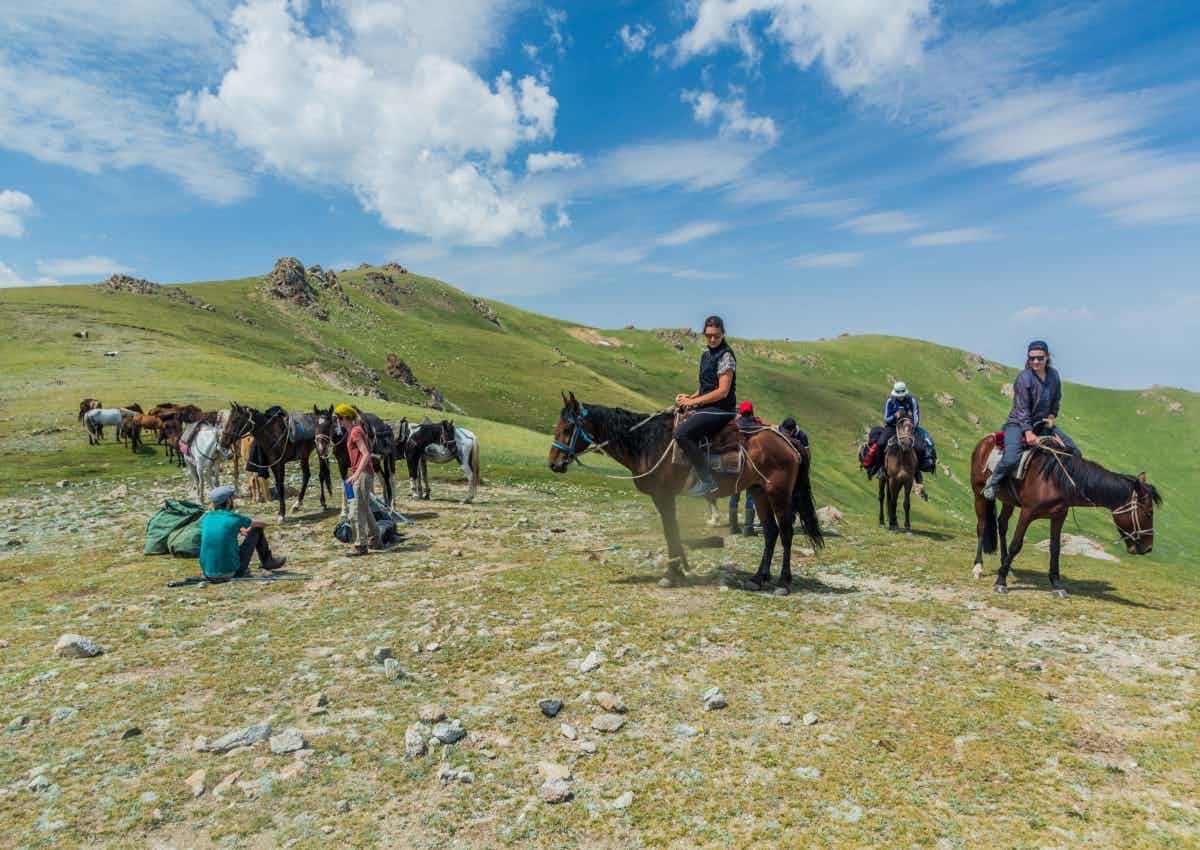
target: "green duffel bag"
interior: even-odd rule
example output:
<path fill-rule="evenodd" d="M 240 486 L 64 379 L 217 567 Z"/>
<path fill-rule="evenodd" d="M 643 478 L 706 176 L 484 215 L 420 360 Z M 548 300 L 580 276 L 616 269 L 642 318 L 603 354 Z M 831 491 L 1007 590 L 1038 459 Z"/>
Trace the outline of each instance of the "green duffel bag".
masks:
<path fill-rule="evenodd" d="M 198 519 L 172 531 L 168 538 L 168 546 L 170 553 L 176 557 L 191 558 L 199 558 L 201 543 L 201 523 Z"/>
<path fill-rule="evenodd" d="M 199 547 L 199 520 L 205 513 L 204 508 L 192 501 L 167 499 L 164 504 L 164 508 L 155 513 L 148 522 L 144 555 L 171 554 L 170 538 L 173 532 L 190 525 L 196 525 L 196 554 L 192 557 L 198 557 Z"/>

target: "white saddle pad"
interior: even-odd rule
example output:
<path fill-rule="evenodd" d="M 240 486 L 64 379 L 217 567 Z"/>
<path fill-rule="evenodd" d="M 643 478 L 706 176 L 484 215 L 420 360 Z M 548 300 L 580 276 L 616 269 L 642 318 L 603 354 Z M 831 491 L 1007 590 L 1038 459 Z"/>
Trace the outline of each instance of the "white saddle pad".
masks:
<path fill-rule="evenodd" d="M 1022 480 L 1025 476 L 1029 462 L 1035 453 L 1028 449 L 1023 449 L 1020 455 L 1016 470 L 1010 473 L 1008 476 L 1014 480 Z M 994 472 L 1002 457 L 1002 451 L 998 448 L 993 448 L 986 462 L 986 470 L 989 475 Z"/>

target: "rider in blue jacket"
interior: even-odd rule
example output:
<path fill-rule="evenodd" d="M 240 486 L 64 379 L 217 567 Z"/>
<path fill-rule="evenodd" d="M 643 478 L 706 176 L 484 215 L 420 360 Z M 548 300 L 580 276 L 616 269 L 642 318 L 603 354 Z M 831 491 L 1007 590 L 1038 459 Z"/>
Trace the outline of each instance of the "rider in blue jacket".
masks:
<path fill-rule="evenodd" d="M 896 432 L 896 424 L 902 416 L 906 415 L 912 420 L 917 437 L 916 448 L 918 456 L 917 483 L 923 483 L 922 470 L 930 467 L 932 441 L 927 431 L 920 427 L 920 412 L 918 399 L 909 393 L 907 386 L 903 381 L 896 381 L 885 403 L 884 416 L 884 427 L 873 442 L 875 447 L 868 471 L 868 479 L 879 473 L 887 445 Z"/>

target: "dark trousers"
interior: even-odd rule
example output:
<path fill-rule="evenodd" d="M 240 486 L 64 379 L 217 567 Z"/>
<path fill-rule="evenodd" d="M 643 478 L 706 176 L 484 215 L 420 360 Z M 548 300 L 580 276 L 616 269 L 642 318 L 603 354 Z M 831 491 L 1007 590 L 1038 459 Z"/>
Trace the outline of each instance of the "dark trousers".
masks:
<path fill-rule="evenodd" d="M 756 514 L 753 499 L 749 490 L 743 492 L 745 496 L 744 517 L 745 515 L 744 524 L 746 528 L 753 528 Z M 729 523 L 731 528 L 737 527 L 737 519 L 739 498 L 741 494 L 735 493 L 729 497 Z"/>
<path fill-rule="evenodd" d="M 711 478 L 711 473 L 706 467 L 705 455 L 699 444 L 701 439 L 715 435 L 727 425 L 736 415 L 735 413 L 714 408 L 702 408 L 696 411 L 677 428 L 674 435 L 677 442 L 696 470 L 704 478 Z"/>
<path fill-rule="evenodd" d="M 239 548 L 240 568 L 232 577 L 243 577 L 249 574 L 249 568 L 253 555 L 257 552 L 260 564 L 268 563 L 273 557 L 263 528 L 251 527 L 247 532 Z"/>
<path fill-rule="evenodd" d="M 998 481 L 1016 468 L 1024 442 L 1024 431 L 1019 426 L 1010 424 L 1004 427 L 1005 443 L 1001 459 L 997 466 L 993 476 Z M 1057 426 L 1049 429 L 1042 425 L 1035 428 L 1035 433 L 1041 436 L 1054 436 L 1061 440 L 1068 451 L 1077 455 L 1081 452 L 1071 438 Z"/>

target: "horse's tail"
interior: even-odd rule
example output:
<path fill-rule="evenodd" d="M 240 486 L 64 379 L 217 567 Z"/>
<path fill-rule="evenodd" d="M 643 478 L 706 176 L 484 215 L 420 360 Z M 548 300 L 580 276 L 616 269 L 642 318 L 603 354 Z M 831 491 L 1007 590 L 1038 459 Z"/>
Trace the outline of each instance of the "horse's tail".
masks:
<path fill-rule="evenodd" d="M 472 473 L 472 484 L 479 485 L 481 481 L 479 450 L 478 440 L 477 439 L 472 442 L 469 459 L 469 462 Z"/>
<path fill-rule="evenodd" d="M 984 525 L 982 539 L 982 551 L 987 554 L 992 554 L 997 551 L 998 543 L 998 532 L 995 500 L 985 500 L 983 500 L 983 514 Z"/>
<path fill-rule="evenodd" d="M 823 547 L 824 542 L 819 520 L 817 516 L 811 486 L 810 474 L 811 456 L 801 458 L 796 482 L 792 495 L 792 507 L 801 524 L 803 530 L 815 550 Z"/>

